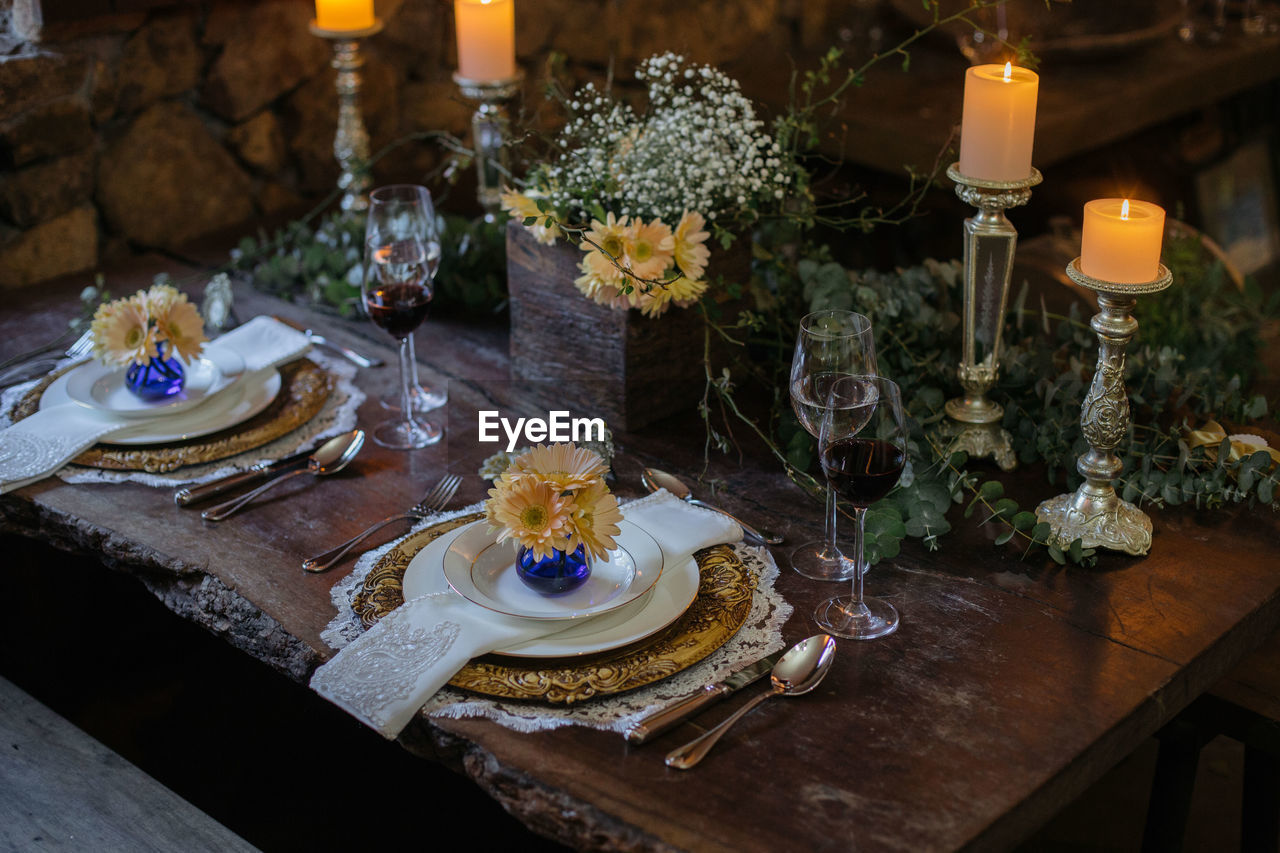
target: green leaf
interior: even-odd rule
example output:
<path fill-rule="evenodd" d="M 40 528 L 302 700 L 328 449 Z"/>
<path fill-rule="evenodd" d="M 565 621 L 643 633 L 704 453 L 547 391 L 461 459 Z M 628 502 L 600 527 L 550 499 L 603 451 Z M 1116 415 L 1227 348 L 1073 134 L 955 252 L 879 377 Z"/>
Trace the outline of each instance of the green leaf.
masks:
<path fill-rule="evenodd" d="M 1046 544 L 1052 532 L 1052 526 L 1047 522 L 1039 522 L 1033 528 L 1031 532 L 1031 536 L 1033 540 L 1041 544 Z"/>
<path fill-rule="evenodd" d="M 1050 544 L 1047 549 L 1049 555 L 1054 561 L 1060 565 L 1066 565 L 1066 558 L 1062 550 L 1056 544 Z"/>
<path fill-rule="evenodd" d="M 1017 502 L 1008 498 L 1002 498 L 993 505 L 993 514 L 998 517 L 1006 519 L 1011 519 L 1018 510 L 1019 506 Z"/>
<path fill-rule="evenodd" d="M 528 216 L 523 219 L 523 225 L 526 227 L 530 227 L 536 225 L 538 220 L 537 216 Z"/>
<path fill-rule="evenodd" d="M 1036 523 L 1036 514 L 1029 512 L 1023 511 L 1017 513 L 1012 520 L 1012 524 L 1016 530 L 1024 531 L 1033 527 Z"/>
<path fill-rule="evenodd" d="M 1012 539 L 1016 532 L 1014 528 L 1009 528 L 996 537 L 995 541 L 995 545 L 1000 546 L 1006 544 Z"/>
<path fill-rule="evenodd" d="M 1257 492 L 1259 500 L 1264 504 L 1270 504 L 1274 496 L 1274 489 L 1275 481 L 1270 478 L 1265 478 L 1259 484 Z"/>
<path fill-rule="evenodd" d="M 1004 486 L 998 481 L 986 481 L 980 485 L 978 492 L 980 496 L 985 500 L 990 501 L 1000 497 L 1004 494 Z"/>
<path fill-rule="evenodd" d="M 1083 557 L 1083 544 L 1081 538 L 1077 538 L 1071 542 L 1068 550 L 1072 562 L 1080 563 Z"/>

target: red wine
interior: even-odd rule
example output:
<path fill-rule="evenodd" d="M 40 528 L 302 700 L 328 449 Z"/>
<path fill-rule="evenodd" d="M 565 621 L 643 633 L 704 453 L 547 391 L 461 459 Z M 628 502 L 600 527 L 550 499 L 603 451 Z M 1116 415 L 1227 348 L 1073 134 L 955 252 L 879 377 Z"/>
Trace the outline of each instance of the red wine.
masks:
<path fill-rule="evenodd" d="M 415 330 L 426 318 L 432 295 L 431 289 L 412 283 L 397 283 L 369 290 L 366 295 L 366 306 L 369 314 L 374 323 L 398 338 L 403 338 Z"/>
<path fill-rule="evenodd" d="M 905 453 L 893 444 L 875 439 L 847 437 L 834 442 L 822 451 L 821 463 L 829 484 L 838 493 L 856 506 L 864 508 L 885 496 L 897 482 L 905 466 Z"/>

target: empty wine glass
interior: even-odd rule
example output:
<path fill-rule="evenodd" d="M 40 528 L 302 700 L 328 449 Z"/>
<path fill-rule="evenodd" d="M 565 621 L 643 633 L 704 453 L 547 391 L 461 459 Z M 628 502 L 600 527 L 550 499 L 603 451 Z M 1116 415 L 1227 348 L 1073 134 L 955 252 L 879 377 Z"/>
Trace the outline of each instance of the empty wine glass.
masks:
<path fill-rule="evenodd" d="M 438 426 L 415 416 L 411 393 L 413 370 L 411 335 L 426 317 L 434 293 L 432 251 L 438 260 L 440 243 L 430 194 L 424 187 L 413 185 L 391 185 L 371 192 L 366 231 L 364 275 L 361 296 L 372 321 L 400 341 L 401 402 L 400 417 L 376 426 L 371 436 L 376 443 L 394 449 L 415 449 L 440 441 L 443 432 Z"/>
<path fill-rule="evenodd" d="M 852 595 L 833 597 L 819 605 L 814 615 L 819 626 L 832 635 L 852 639 L 871 639 L 892 633 L 898 626 L 899 616 L 895 608 L 884 600 L 863 596 L 863 583 L 866 567 L 861 534 L 867 508 L 886 495 L 896 485 L 905 465 L 907 456 L 907 433 L 899 388 L 893 381 L 878 376 L 848 376 L 835 379 L 831 384 L 821 421 L 819 439 L 821 462 L 829 487 L 853 505 L 859 531 Z"/>
<path fill-rule="evenodd" d="M 876 374 L 877 367 L 871 322 L 863 315 L 843 310 L 825 310 L 807 315 L 801 321 L 792 362 L 790 378 L 790 393 L 793 409 L 800 423 L 811 435 L 818 436 L 820 422 L 832 381 L 843 376 Z M 803 543 L 791 555 L 791 565 L 800 575 L 817 580 L 840 581 L 852 578 L 857 565 L 842 554 L 837 544 L 835 523 L 836 501 L 834 492 L 828 487 L 826 499 L 825 540 Z M 861 553 L 861 539 L 855 541 L 855 549 Z"/>

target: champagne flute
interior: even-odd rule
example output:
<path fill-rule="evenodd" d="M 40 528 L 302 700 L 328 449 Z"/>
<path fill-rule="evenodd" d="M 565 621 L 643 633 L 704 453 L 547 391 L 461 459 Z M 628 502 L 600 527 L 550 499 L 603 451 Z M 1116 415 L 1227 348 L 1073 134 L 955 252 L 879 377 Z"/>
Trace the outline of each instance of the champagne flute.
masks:
<path fill-rule="evenodd" d="M 832 381 L 842 376 L 876 374 L 877 368 L 871 322 L 864 315 L 842 310 L 826 310 L 809 314 L 802 319 L 793 357 L 790 378 L 790 392 L 793 410 L 804 429 L 817 438 L 821 418 Z M 791 565 L 799 574 L 815 580 L 842 581 L 853 577 L 856 564 L 841 553 L 836 540 L 836 494 L 828 487 L 826 499 L 825 534 L 823 541 L 805 542 L 791 554 Z M 862 541 L 856 540 L 855 548 L 860 554 Z"/>
<path fill-rule="evenodd" d="M 423 187 L 414 185 L 391 185 L 371 192 L 366 231 L 364 272 L 362 296 L 370 318 L 400 341 L 401 404 L 400 417 L 376 426 L 371 436 L 376 443 L 392 449 L 418 449 L 437 442 L 443 436 L 440 427 L 416 416 L 412 405 L 411 386 L 413 368 L 410 343 L 412 333 L 425 319 L 434 291 L 431 247 L 440 244 L 430 193 Z"/>
<path fill-rule="evenodd" d="M 896 609 L 889 602 L 863 596 L 863 581 L 866 569 L 861 533 L 867 508 L 890 492 L 899 480 L 907 459 L 907 432 L 899 388 L 893 381 L 877 376 L 845 376 L 832 381 L 821 421 L 819 440 L 822 467 L 829 486 L 853 505 L 859 533 L 851 595 L 834 597 L 820 604 L 813 614 L 818 625 L 832 635 L 852 639 L 870 639 L 885 636 L 896 630 L 900 619 Z"/>

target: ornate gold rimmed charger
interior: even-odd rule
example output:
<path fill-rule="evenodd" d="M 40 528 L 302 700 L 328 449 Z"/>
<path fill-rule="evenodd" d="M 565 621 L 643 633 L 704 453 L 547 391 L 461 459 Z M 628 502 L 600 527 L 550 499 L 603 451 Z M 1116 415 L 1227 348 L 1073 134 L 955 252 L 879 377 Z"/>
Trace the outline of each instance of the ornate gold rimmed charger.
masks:
<path fill-rule="evenodd" d="M 547 701 L 567 704 L 635 689 L 655 682 L 689 668 L 719 648 L 739 630 L 750 612 L 757 578 L 729 546 L 716 546 L 694 554 L 699 570 L 699 588 L 693 603 L 673 624 L 651 636 L 624 648 L 589 656 L 555 660 L 531 660 L 489 655 L 473 660 L 450 680 L 448 685 L 495 698 Z M 483 516 L 474 514 L 436 524 L 409 537 L 388 551 L 372 568 L 351 604 L 366 629 L 403 603 L 403 577 L 414 556 L 436 538 Z"/>
<path fill-rule="evenodd" d="M 329 372 L 308 359 L 299 359 L 279 367 L 281 386 L 274 400 L 256 415 L 226 429 L 186 441 L 157 444 L 126 446 L 99 444 L 88 449 L 73 459 L 73 464 L 106 470 L 165 473 L 184 466 L 218 461 L 261 446 L 291 432 L 318 414 L 336 385 L 336 380 Z M 15 406 L 11 416 L 15 422 L 29 416 L 38 410 L 42 395 L 51 384 L 76 364 L 47 376 L 31 389 Z"/>

